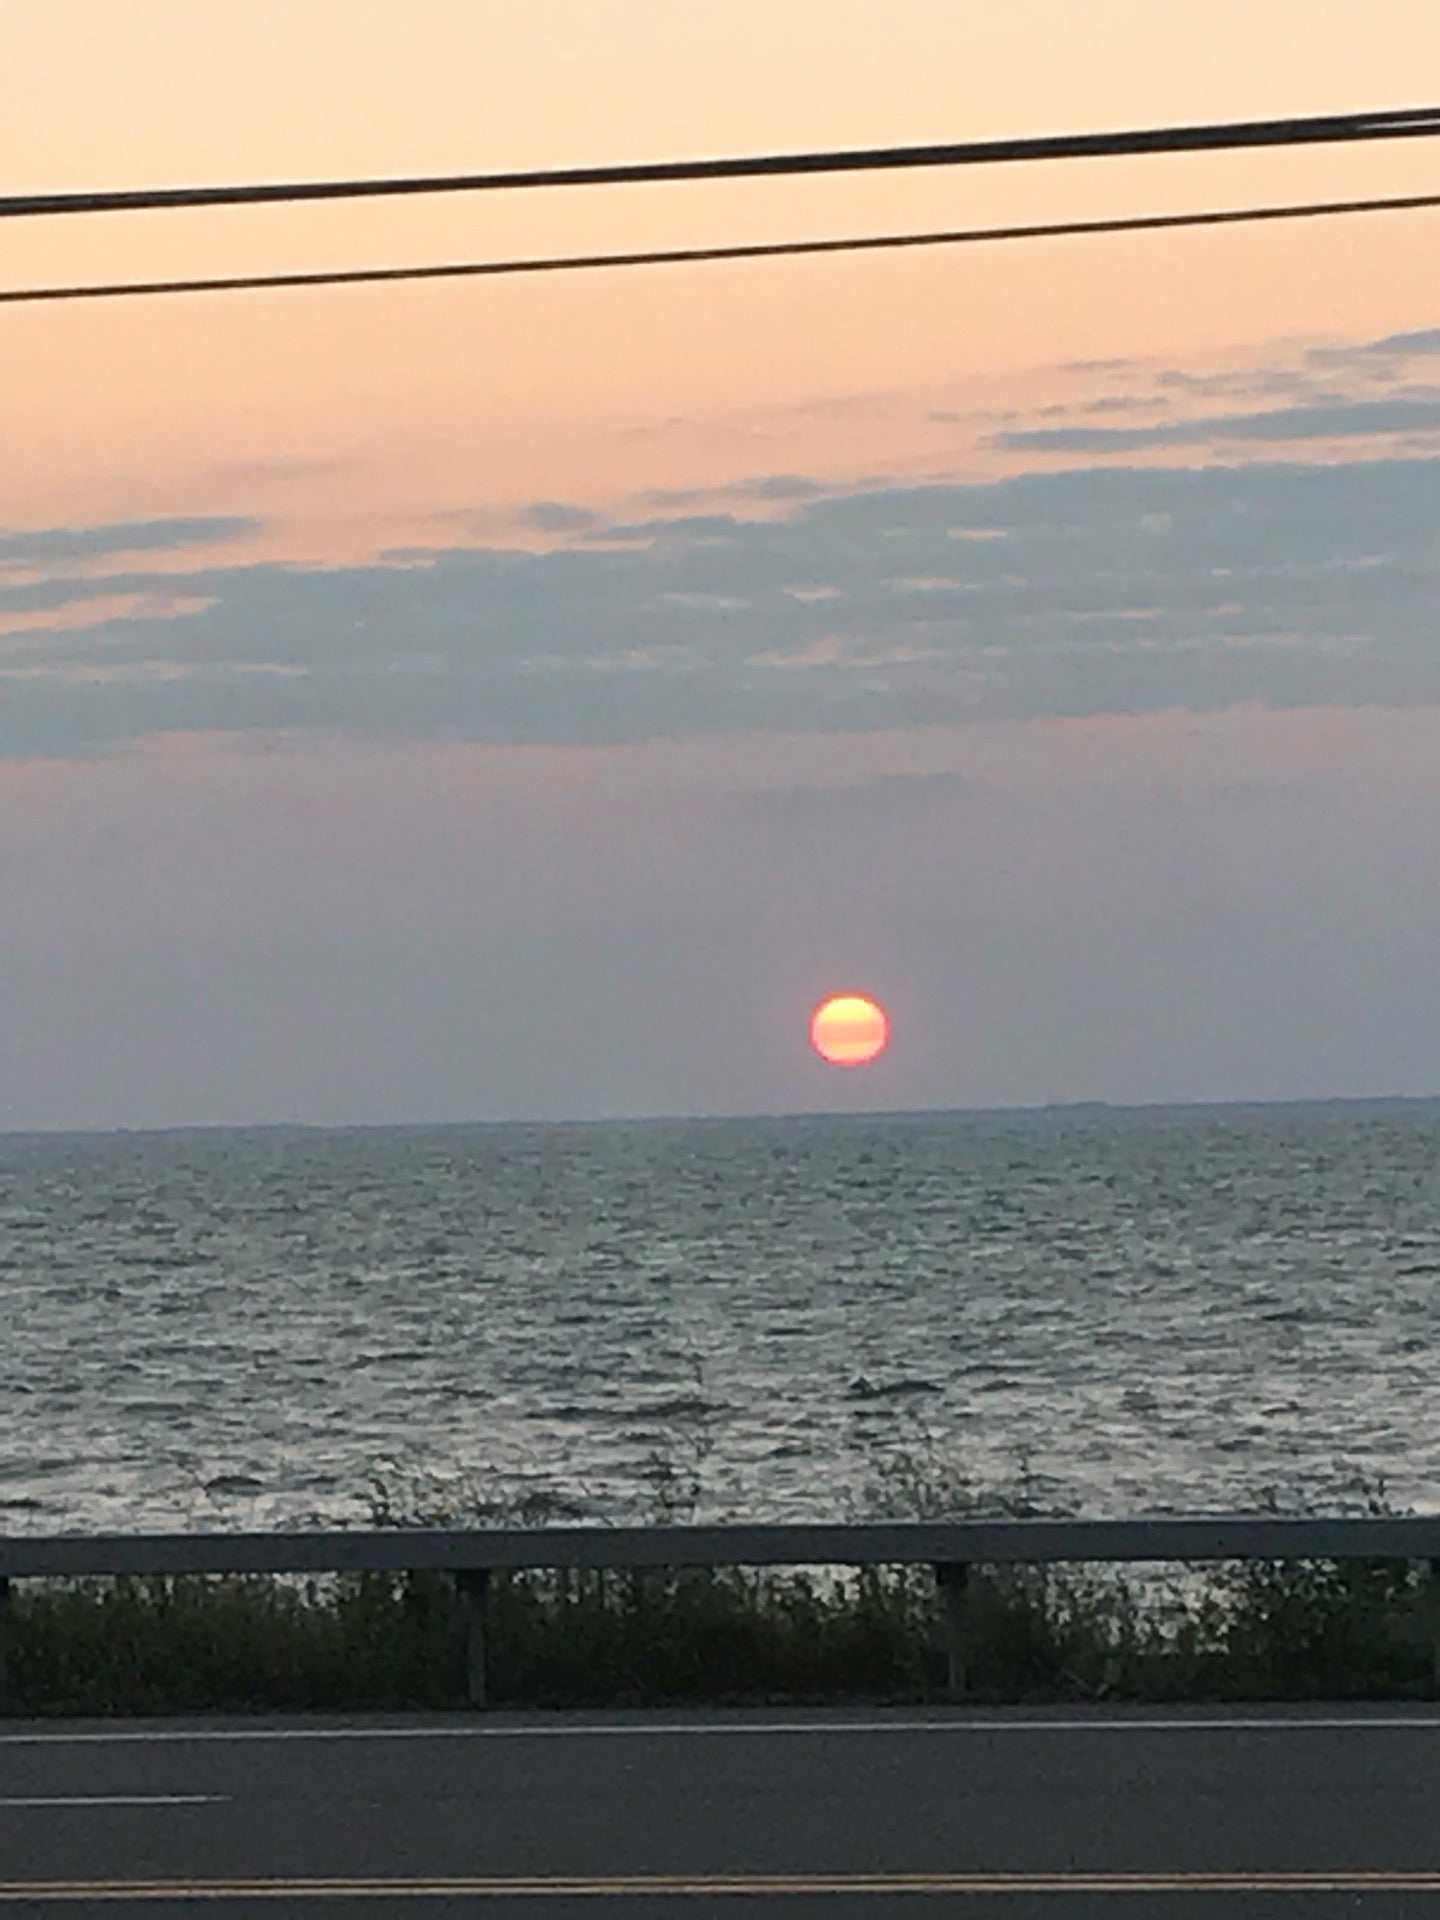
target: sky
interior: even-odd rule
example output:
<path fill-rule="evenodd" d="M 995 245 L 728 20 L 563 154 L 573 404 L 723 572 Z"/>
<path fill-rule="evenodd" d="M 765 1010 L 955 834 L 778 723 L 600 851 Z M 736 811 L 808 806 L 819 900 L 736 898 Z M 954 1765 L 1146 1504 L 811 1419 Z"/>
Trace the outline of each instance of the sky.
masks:
<path fill-rule="evenodd" d="M 1276 226 L 510 280 L 0 308 L 0 1127 L 24 1129 L 718 1114 L 1440 1094 L 1440 213 L 1418 212 Z M 1440 69 L 1440 16 L 1429 0 L 1086 0 L 963 7 L 941 0 L 550 0 L 543 8 L 275 0 L 8 0 L 0 76 L 0 193 L 484 170 L 965 139 L 1427 105 Z M 0 286 L 736 242 L 1440 190 L 1440 141 L 1362 147 L 7 223 Z M 877 993 L 891 1013 L 891 1048 L 864 1070 L 826 1067 L 806 1038 L 813 1004 L 852 988 Z"/>

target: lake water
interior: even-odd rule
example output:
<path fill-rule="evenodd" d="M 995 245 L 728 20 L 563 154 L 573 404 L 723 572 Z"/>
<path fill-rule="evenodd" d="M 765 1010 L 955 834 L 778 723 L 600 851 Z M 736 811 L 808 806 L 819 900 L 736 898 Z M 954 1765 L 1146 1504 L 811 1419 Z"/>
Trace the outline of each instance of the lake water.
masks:
<path fill-rule="evenodd" d="M 1263 1488 L 1339 1500 L 1357 1475 L 1383 1475 L 1399 1504 L 1440 1511 L 1440 1103 L 1326 1105 L 317 1131 L 271 1129 L 98 1136 L 0 1136 L 0 1531 L 364 1523 L 371 1474 L 463 1475 L 484 1493 L 544 1494 L 550 1516 L 649 1517 L 659 1474 L 700 1472 L 699 1518 L 854 1518 L 876 1478 L 929 1450 L 985 1484 L 1013 1489 L 1024 1458 L 1038 1504 L 1090 1514 L 1252 1506 Z"/>

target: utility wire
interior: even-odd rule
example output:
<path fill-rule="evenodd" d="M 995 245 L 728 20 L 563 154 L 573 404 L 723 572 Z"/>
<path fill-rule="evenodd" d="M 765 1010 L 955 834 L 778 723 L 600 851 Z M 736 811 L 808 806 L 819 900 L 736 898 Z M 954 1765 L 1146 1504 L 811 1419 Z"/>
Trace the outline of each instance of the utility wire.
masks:
<path fill-rule="evenodd" d="M 1440 135 L 1440 106 L 1328 116 L 913 146 L 458 175 L 0 196 L 0 218 L 302 202 L 549 187 L 575 187 L 879 171 L 932 167 L 1343 143 Z"/>
<path fill-rule="evenodd" d="M 0 290 L 0 306 L 195 293 L 509 276 L 567 271 L 881 251 L 979 243 L 1222 226 L 1365 213 L 1440 208 L 1440 193 L 1421 195 L 1275 205 L 1188 213 L 838 238 L 473 262 L 21 288 Z"/>

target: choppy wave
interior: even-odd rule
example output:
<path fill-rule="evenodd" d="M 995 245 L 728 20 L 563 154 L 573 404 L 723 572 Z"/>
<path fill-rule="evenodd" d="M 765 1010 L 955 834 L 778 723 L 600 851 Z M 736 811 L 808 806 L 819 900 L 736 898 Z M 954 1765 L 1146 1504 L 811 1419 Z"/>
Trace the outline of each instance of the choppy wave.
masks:
<path fill-rule="evenodd" d="M 0 1138 L 0 1391 L 7 1414 L 0 1466 L 0 1527 L 9 1530 L 358 1522 L 372 1471 L 383 1461 L 542 1491 L 572 1511 L 634 1516 L 669 1459 L 700 1487 L 700 1516 L 835 1517 L 885 1466 L 931 1444 L 982 1482 L 1013 1483 L 1019 1464 L 1055 1505 L 1090 1513 L 1250 1505 L 1262 1485 L 1334 1492 L 1352 1469 L 1387 1479 L 1393 1498 L 1424 1511 L 1440 1507 L 1440 1404 L 1431 1389 L 1440 1306 L 1440 1105 L 1396 1105 L 416 1129 Z"/>

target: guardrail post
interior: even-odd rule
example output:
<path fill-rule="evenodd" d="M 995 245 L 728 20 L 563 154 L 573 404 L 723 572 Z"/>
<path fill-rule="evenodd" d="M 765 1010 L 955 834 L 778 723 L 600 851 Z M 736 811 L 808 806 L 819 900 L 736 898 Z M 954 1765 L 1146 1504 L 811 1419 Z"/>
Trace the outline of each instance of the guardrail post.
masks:
<path fill-rule="evenodd" d="M 1428 1561 L 1429 1583 L 1429 1606 L 1431 1645 L 1431 1670 L 1432 1688 L 1436 1697 L 1440 1699 L 1440 1558 L 1432 1558 Z"/>
<path fill-rule="evenodd" d="M 7 1711 L 13 1703 L 13 1677 L 11 1669 L 11 1581 L 6 1577 L 0 1577 L 0 1711 Z"/>
<path fill-rule="evenodd" d="M 455 1572 L 454 1583 L 460 1606 L 468 1700 L 472 1707 L 483 1708 L 487 1705 L 486 1646 L 486 1603 L 490 1577 L 488 1569 L 465 1569 Z"/>
<path fill-rule="evenodd" d="M 951 1700 L 963 1700 L 967 1689 L 966 1654 L 967 1592 L 969 1568 L 965 1562 L 939 1563 L 933 1568 L 943 1603 L 946 1660 L 946 1691 Z"/>

